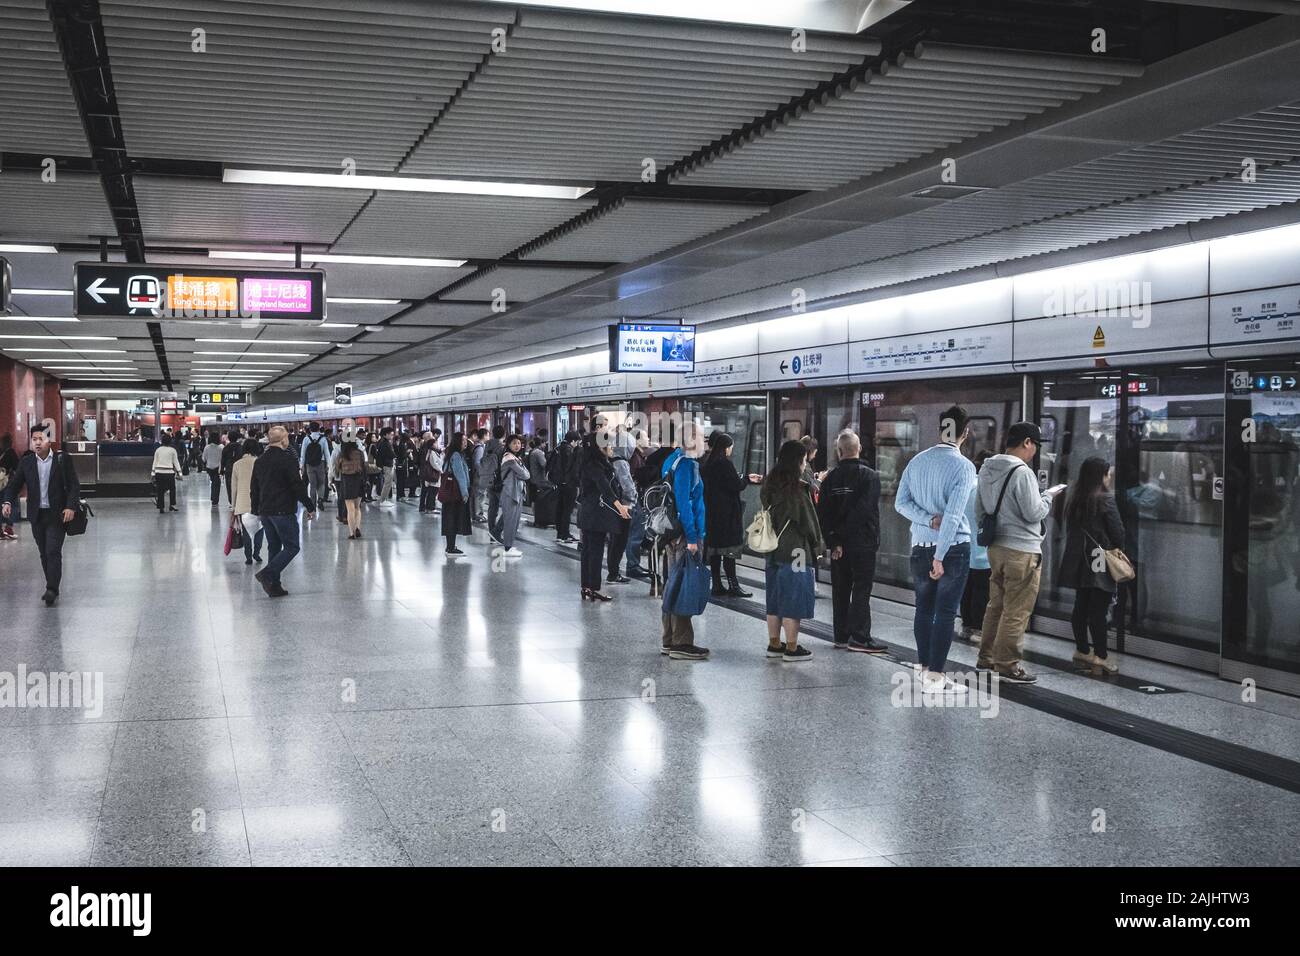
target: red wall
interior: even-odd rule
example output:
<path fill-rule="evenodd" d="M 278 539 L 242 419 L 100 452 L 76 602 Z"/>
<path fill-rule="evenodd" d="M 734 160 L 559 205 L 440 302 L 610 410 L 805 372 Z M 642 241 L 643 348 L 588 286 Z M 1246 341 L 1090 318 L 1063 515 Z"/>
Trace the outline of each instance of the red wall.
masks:
<path fill-rule="evenodd" d="M 56 424 L 56 442 L 61 437 L 62 423 L 61 397 L 57 380 L 45 375 L 38 370 L 9 358 L 0 356 L 0 434 L 8 433 L 13 436 L 15 448 L 21 453 L 30 448 L 29 422 L 33 421 L 38 425 L 43 418 L 53 418 Z"/>

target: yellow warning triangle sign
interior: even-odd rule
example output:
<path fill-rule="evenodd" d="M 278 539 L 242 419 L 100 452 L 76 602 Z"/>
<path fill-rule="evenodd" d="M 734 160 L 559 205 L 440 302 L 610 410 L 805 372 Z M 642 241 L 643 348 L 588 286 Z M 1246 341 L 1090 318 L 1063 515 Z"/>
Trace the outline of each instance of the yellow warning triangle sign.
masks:
<path fill-rule="evenodd" d="M 1094 333 L 1092 343 L 1094 348 L 1104 348 L 1106 344 L 1105 335 L 1102 327 L 1098 325 Z"/>

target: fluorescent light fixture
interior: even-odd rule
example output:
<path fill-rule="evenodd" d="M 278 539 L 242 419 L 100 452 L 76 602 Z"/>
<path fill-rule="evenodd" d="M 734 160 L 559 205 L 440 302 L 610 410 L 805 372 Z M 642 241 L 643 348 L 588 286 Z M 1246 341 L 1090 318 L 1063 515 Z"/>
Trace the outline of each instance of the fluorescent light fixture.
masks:
<path fill-rule="evenodd" d="M 65 336 L 50 334 L 0 334 L 0 339 L 20 339 L 24 340 L 35 339 L 39 340 L 80 341 L 117 341 L 117 337 L 109 336 Z"/>
<path fill-rule="evenodd" d="M 581 186 L 446 179 L 408 176 L 348 175 L 337 173 L 321 173 L 250 169 L 228 168 L 223 170 L 223 181 L 228 183 L 302 186 L 330 188 L 441 193 L 471 195 L 575 200 L 587 194 L 593 187 Z"/>
<path fill-rule="evenodd" d="M 0 244 L 0 253 L 19 253 L 42 254 L 57 254 L 58 250 L 55 246 L 49 245 L 23 244 Z"/>
<path fill-rule="evenodd" d="M 43 353 L 50 352 L 88 354 L 126 354 L 126 349 L 88 349 L 44 347 L 27 347 L 19 348 L 5 347 L 1 350 L 8 352 L 32 352 Z"/>
<path fill-rule="evenodd" d="M 210 351 L 197 350 L 194 354 L 199 355 L 219 355 L 236 357 L 245 356 L 280 357 L 310 357 L 310 353 L 282 352 L 242 352 Z"/>
<path fill-rule="evenodd" d="M 332 304 L 375 305 L 396 305 L 401 304 L 404 300 L 398 299 L 368 298 L 346 297 L 327 297 L 327 303 Z M 322 325 L 328 327 L 328 322 Z M 339 327 L 354 327 L 340 325 Z"/>
<path fill-rule="evenodd" d="M 11 294 L 16 295 L 43 296 L 57 296 L 70 297 L 74 294 L 71 290 L 53 289 L 38 289 L 16 288 L 11 290 Z"/>
<path fill-rule="evenodd" d="M 202 360 L 195 360 L 190 363 L 196 367 L 212 367 L 225 368 L 240 367 L 252 369 L 262 369 L 283 366 L 287 367 L 296 364 L 292 362 L 245 362 Z"/>
<path fill-rule="evenodd" d="M 463 259 L 453 259 L 385 256 L 379 255 L 352 255 L 303 253 L 302 261 L 347 264 L 382 265 L 421 267 L 456 268 L 463 266 L 467 260 Z M 210 250 L 208 256 L 212 259 L 284 262 L 292 263 L 296 261 L 295 253 L 255 252 L 236 250 Z"/>
<path fill-rule="evenodd" d="M 134 360 L 126 359 L 90 359 L 83 362 L 87 364 L 110 365 L 115 364 L 134 364 Z M 40 365 L 49 362 L 63 362 L 74 361 L 73 359 L 65 358 L 51 358 L 44 360 L 38 360 L 34 363 Z"/>
<path fill-rule="evenodd" d="M 365 331 L 373 333 L 385 331 L 385 326 L 379 325 L 365 325 Z"/>
<path fill-rule="evenodd" d="M 206 343 L 245 344 L 274 345 L 316 345 L 326 347 L 331 347 L 333 343 L 311 340 L 277 340 L 255 339 L 230 339 L 220 338 L 216 339 L 200 338 L 195 342 Z"/>
<path fill-rule="evenodd" d="M 9 315 L 7 316 L 0 316 L 0 320 L 11 322 L 33 322 L 40 323 L 63 322 L 80 322 L 76 317 L 29 316 L 23 315 Z"/>
<path fill-rule="evenodd" d="M 359 327 L 358 324 L 324 322 L 317 327 L 322 328 L 355 328 Z"/>

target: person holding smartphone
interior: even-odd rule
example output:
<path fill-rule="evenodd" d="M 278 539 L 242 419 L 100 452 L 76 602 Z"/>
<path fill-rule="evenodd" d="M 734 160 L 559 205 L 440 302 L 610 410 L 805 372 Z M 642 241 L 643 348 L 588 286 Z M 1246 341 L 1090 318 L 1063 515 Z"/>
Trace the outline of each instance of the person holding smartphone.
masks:
<path fill-rule="evenodd" d="M 995 533 L 987 548 L 990 575 L 988 604 L 984 615 L 977 668 L 996 671 L 1000 679 L 1013 683 L 1032 684 L 1038 679 L 1022 667 L 1024 636 L 1039 591 L 1045 523 L 1054 499 L 1066 486 L 1060 484 L 1041 492 L 1032 464 L 1041 446 L 1042 436 L 1037 424 L 1019 421 L 1008 429 L 1004 453 L 989 458 L 978 473 L 977 523 L 983 528 L 986 516 L 994 515 Z"/>

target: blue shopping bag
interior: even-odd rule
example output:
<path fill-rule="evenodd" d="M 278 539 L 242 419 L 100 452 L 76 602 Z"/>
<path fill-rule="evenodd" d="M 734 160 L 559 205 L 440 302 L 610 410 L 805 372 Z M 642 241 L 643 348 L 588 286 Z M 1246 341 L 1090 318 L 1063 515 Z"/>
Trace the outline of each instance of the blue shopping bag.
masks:
<path fill-rule="evenodd" d="M 662 608 L 663 613 L 681 616 L 695 616 L 703 613 L 709 602 L 711 589 L 711 575 L 700 552 L 692 553 L 686 550 L 672 565 L 671 572 L 665 587 Z"/>

